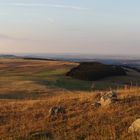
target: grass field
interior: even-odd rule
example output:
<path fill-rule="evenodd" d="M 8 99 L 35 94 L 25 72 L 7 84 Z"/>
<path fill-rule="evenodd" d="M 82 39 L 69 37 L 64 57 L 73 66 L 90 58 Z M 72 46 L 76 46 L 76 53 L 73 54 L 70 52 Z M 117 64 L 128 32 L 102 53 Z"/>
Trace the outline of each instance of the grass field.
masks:
<path fill-rule="evenodd" d="M 93 83 L 85 81 L 77 80 L 65 76 L 66 72 L 79 64 L 75 63 L 58 61 L 44 61 L 16 59 L 0 59 L 0 140 L 33 140 L 30 136 L 30 134 L 38 131 L 45 132 L 55 140 L 132 140 L 136 140 L 139 138 L 135 135 L 130 135 L 128 132 L 128 128 L 134 120 L 140 117 L 140 110 L 139 112 L 140 104 L 140 74 L 132 70 L 128 71 L 128 76 L 114 77 L 106 78 L 102 80 L 94 82 L 95 86 L 94 89 L 91 88 Z M 101 90 L 105 92 L 109 90 L 110 88 L 114 89 L 115 88 L 118 95 L 119 101 L 118 103 L 108 108 L 94 109 L 92 105 L 95 100 L 95 96 Z M 49 108 L 55 105 L 61 105 L 65 107 L 66 111 L 66 115 L 61 115 L 55 118 L 50 118 L 48 115 Z M 124 89 L 124 85 L 128 84 L 132 84 L 131 88 L 127 89 Z M 37 138 L 37 140 L 46 140 L 50 138 Z M 129 96 L 132 100 L 128 101 Z"/>
<path fill-rule="evenodd" d="M 52 93 L 52 95 L 55 90 L 84 91 L 98 90 L 102 90 L 106 89 L 107 90 L 111 88 L 119 88 L 124 87 L 125 84 L 130 84 L 130 82 L 134 84 L 132 85 L 139 86 L 140 84 L 140 74 L 137 73 L 133 71 L 130 71 L 128 76 L 124 76 L 116 77 L 106 78 L 102 80 L 94 82 L 90 82 L 86 81 L 78 80 L 67 77 L 65 75 L 70 69 L 77 66 L 79 64 L 75 63 L 56 61 L 42 61 L 15 59 L 0 59 L 0 98 L 8 98 L 6 99 L 16 98 L 20 99 L 25 98 L 37 98 L 48 94 Z M 94 89 L 92 89 L 92 84 L 94 83 Z"/>

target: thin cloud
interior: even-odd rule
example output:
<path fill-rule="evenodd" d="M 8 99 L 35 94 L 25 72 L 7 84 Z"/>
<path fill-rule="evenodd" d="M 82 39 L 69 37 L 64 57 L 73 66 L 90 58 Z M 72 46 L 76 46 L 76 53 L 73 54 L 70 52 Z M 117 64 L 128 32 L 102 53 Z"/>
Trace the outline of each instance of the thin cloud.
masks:
<path fill-rule="evenodd" d="M 1 39 L 4 40 L 10 40 L 23 41 L 32 41 L 30 42 L 35 41 L 39 41 L 37 40 L 36 40 L 28 38 L 18 38 L 10 36 L 4 34 L 0 34 L 0 41 Z"/>
<path fill-rule="evenodd" d="M 9 36 L 4 34 L 0 34 L 0 39 L 7 39 L 5 40 L 13 39 L 13 38 Z"/>
<path fill-rule="evenodd" d="M 22 3 L 9 3 L 7 4 L 0 4 L 1 5 L 13 6 L 20 7 L 42 7 L 57 8 L 65 9 L 80 10 L 88 10 L 89 8 L 80 7 L 80 6 L 66 5 L 52 4 L 36 4 L 38 3 L 34 4 Z"/>
<path fill-rule="evenodd" d="M 55 22 L 54 19 L 53 19 L 49 17 L 47 18 L 49 23 L 54 23 Z"/>

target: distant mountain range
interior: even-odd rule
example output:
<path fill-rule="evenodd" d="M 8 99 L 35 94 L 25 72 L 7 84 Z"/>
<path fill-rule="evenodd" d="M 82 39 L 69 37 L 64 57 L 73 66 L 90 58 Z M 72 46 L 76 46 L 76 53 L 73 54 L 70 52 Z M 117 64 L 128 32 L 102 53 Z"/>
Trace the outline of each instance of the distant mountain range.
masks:
<path fill-rule="evenodd" d="M 20 58 L 18 56 L 14 55 L 12 55 L 0 54 L 0 58 Z"/>
<path fill-rule="evenodd" d="M 104 64 L 115 65 L 119 65 L 131 67 L 135 68 L 140 69 L 140 57 L 136 56 L 138 57 L 132 56 L 114 56 L 98 55 L 88 55 L 72 54 L 21 54 L 16 55 L 4 54 L 0 54 L 0 58 L 22 58 L 26 59 L 41 60 L 58 60 L 63 61 L 80 62 L 99 62 Z"/>

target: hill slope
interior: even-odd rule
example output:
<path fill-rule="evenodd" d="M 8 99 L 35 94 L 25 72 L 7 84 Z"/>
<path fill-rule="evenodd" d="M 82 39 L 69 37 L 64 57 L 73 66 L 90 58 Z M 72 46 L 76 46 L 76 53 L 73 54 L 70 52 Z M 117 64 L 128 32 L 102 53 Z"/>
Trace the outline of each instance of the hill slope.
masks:
<path fill-rule="evenodd" d="M 119 66 L 107 65 L 99 63 L 93 62 L 83 62 L 85 63 L 80 63 L 80 65 L 74 68 L 67 73 L 67 76 L 72 76 L 70 77 L 76 78 L 82 80 L 87 80 L 92 81 L 101 79 L 106 77 L 117 76 L 122 76 L 126 75 L 126 74 L 125 70 L 121 67 Z"/>
<path fill-rule="evenodd" d="M 140 116 L 139 107 L 140 109 L 140 89 L 135 88 L 128 90 L 119 90 L 117 91 L 119 102 L 113 105 L 108 108 L 104 108 L 94 109 L 92 105 L 96 98 L 96 93 L 92 92 L 69 92 L 63 91 L 59 92 L 57 96 L 42 99 L 44 100 L 33 100 L 17 101 L 11 100 L 0 101 L 0 136 L 5 140 L 33 140 L 30 136 L 35 133 L 38 132 L 46 133 L 52 136 L 54 140 L 86 140 L 84 139 L 93 140 L 117 140 L 137 140 L 135 135 L 131 135 L 128 133 L 128 129 L 131 124 L 134 120 Z M 55 105 L 60 105 L 66 108 L 66 114 L 53 117 L 49 117 L 49 109 Z M 47 140 L 47 138 L 40 137 L 35 140 Z M 129 98 L 131 95 L 131 100 Z"/>
<path fill-rule="evenodd" d="M 54 138 L 51 140 L 101 140 L 125 140 L 136 140 L 136 136 L 128 134 L 128 128 L 134 120 L 140 117 L 139 107 L 140 109 L 140 89 L 138 84 L 134 86 L 133 85 L 129 86 L 124 89 L 124 84 L 132 82 L 136 83 L 140 83 L 140 75 L 136 71 L 128 69 L 127 76 L 120 76 L 112 77 L 94 82 L 97 89 L 91 90 L 91 86 L 92 82 L 73 79 L 73 78 L 65 76 L 69 70 L 78 65 L 78 63 L 74 63 L 58 61 L 31 60 L 15 59 L 0 59 L 0 139 L 9 140 L 34 140 L 30 135 L 38 133 Z M 106 93 L 109 88 L 110 87 L 116 91 L 118 96 L 118 102 L 112 105 L 108 108 L 102 108 L 94 109 L 93 104 L 100 92 Z M 61 106 L 65 108 L 66 113 L 59 116 L 49 117 L 49 109 L 54 106 Z M 47 140 L 47 138 L 38 137 L 36 140 Z M 114 89 L 114 84 L 117 88 Z M 102 92 L 100 89 L 101 86 Z"/>

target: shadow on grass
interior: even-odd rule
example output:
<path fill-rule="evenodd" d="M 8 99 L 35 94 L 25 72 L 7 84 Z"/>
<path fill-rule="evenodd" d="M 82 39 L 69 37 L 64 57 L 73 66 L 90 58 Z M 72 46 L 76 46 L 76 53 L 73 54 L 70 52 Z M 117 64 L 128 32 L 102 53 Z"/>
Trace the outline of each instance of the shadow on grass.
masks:
<path fill-rule="evenodd" d="M 50 88 L 54 88 L 52 89 L 56 88 L 60 88 L 68 90 L 73 90 L 71 91 L 78 90 L 87 91 L 91 90 L 91 82 L 79 80 L 77 80 L 67 77 L 60 77 L 62 78 L 58 78 L 51 80 L 44 79 L 40 80 L 35 80 L 36 83 L 39 84 L 48 86 Z"/>

